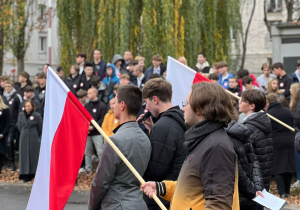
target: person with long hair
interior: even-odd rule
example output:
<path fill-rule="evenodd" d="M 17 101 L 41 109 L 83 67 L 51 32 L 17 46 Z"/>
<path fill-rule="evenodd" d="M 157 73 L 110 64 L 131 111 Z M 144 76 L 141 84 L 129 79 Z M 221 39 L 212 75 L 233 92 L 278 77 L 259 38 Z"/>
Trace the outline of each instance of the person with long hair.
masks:
<path fill-rule="evenodd" d="M 293 83 L 290 90 L 291 94 L 290 108 L 292 113 L 293 113 L 293 127 L 295 127 L 300 128 L 300 83 Z M 296 182 L 292 184 L 292 188 L 300 187 L 300 153 L 296 152 L 295 151 L 296 167 L 297 180 Z"/>
<path fill-rule="evenodd" d="M 34 177 L 36 172 L 38 162 L 40 146 L 40 142 L 42 130 L 42 118 L 40 113 L 36 112 L 36 106 L 32 100 L 29 100 L 24 103 L 24 111 L 19 113 L 19 115 L 17 123 L 17 127 L 20 132 L 19 153 L 19 172 L 20 176 L 19 179 L 27 182 L 31 181 Z"/>
<path fill-rule="evenodd" d="M 6 138 L 7 138 L 10 126 L 10 115 L 8 107 L 4 102 L 1 96 L 0 97 L 0 173 L 1 175 L 1 170 L 3 165 L 6 152 Z"/>
<path fill-rule="evenodd" d="M 267 92 L 268 94 L 272 93 L 276 93 L 277 95 L 281 95 L 283 94 L 279 91 L 278 86 L 278 79 L 274 78 L 270 78 L 267 84 Z"/>

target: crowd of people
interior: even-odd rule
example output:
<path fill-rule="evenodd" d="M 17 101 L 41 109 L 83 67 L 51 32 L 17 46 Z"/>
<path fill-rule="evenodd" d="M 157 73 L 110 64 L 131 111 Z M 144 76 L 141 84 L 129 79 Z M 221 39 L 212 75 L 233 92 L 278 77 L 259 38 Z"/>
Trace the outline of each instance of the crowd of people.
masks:
<path fill-rule="evenodd" d="M 139 55 L 134 58 L 130 51 L 125 51 L 123 57 L 119 54 L 114 55 L 111 62 L 103 62 L 101 51 L 95 48 L 92 62 L 86 62 L 86 53 L 77 53 L 76 64 L 70 67 L 68 77 L 60 66 L 56 70 L 57 74 L 107 134 L 127 156 L 147 182 L 141 188 L 145 196 L 140 195 L 139 183 L 94 127 L 90 125 L 86 144 L 85 153 L 79 173 L 93 174 L 93 159 L 97 159 L 99 163 L 92 185 L 89 209 L 116 208 L 121 205 L 133 209 L 161 209 L 152 198 L 155 192 L 165 206 L 179 209 L 188 208 L 197 209 L 203 206 L 213 209 L 217 206 L 222 209 L 231 209 L 238 206 L 242 209 L 263 209 L 252 201 L 255 196 L 260 195 L 263 189 L 269 190 L 271 176 L 275 179 L 280 197 L 284 198 L 290 195 L 290 187 L 300 187 L 300 154 L 295 151 L 295 133 L 269 118 L 267 112 L 291 127 L 300 128 L 300 61 L 294 74 L 287 75 L 282 63 L 275 63 L 271 66 L 265 62 L 261 68 L 262 74 L 257 78 L 247 70 L 230 71 L 227 62 L 221 61 L 210 66 L 204 53 L 198 53 L 196 65 L 192 68 L 214 82 L 194 84 L 181 108 L 172 104 L 172 86 L 166 79 L 166 74 L 172 74 L 172 69 L 165 69 L 161 55 L 153 55 L 151 67 L 145 69 L 145 58 Z M 25 72 L 19 73 L 18 82 L 14 82 L 7 76 L 0 76 L 0 170 L 5 167 L 15 171 L 15 150 L 19 150 L 19 177 L 26 182 L 34 178 L 37 166 L 42 130 L 42 122 L 45 99 L 48 64 L 44 64 L 42 73 L 36 74 L 34 83 L 30 81 L 29 74 Z M 145 109 L 152 115 L 141 123 L 134 122 L 143 118 Z M 223 88 L 242 98 L 238 101 L 225 93 Z M 179 56 L 178 61 L 188 66 L 187 59 Z M 296 171 L 297 181 L 292 184 L 292 178 Z"/>

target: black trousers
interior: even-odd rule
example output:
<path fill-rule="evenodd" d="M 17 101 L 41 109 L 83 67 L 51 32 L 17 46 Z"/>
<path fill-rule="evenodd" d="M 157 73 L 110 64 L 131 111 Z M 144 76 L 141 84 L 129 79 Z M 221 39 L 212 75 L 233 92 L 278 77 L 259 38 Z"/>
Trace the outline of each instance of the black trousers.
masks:
<path fill-rule="evenodd" d="M 17 130 L 16 126 L 11 126 L 11 128 L 9 130 L 7 141 L 7 150 L 9 151 L 7 151 L 9 163 L 13 163 L 14 165 L 14 141 L 17 137 Z"/>
<path fill-rule="evenodd" d="M 290 194 L 290 188 L 293 174 L 291 173 L 282 173 L 284 174 L 280 174 L 274 175 L 274 176 L 277 186 L 278 192 L 280 195 L 285 194 Z"/>

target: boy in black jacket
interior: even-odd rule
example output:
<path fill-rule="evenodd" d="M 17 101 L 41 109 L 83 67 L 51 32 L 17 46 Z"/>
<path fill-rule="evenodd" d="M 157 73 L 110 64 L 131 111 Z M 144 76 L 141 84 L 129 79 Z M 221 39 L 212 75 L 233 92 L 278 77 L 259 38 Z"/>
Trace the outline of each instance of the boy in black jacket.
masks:
<path fill-rule="evenodd" d="M 92 173 L 92 155 L 94 150 L 93 147 L 94 146 L 96 150 L 99 159 L 100 159 L 103 142 L 103 138 L 93 125 L 89 125 L 89 131 L 86 144 L 85 153 L 86 172 L 87 174 L 88 175 Z M 89 102 L 84 106 L 91 115 L 96 122 L 101 126 L 105 115 L 107 111 L 107 106 L 99 100 L 97 96 L 98 92 L 99 91 L 95 88 L 91 88 L 88 90 L 88 94 Z"/>

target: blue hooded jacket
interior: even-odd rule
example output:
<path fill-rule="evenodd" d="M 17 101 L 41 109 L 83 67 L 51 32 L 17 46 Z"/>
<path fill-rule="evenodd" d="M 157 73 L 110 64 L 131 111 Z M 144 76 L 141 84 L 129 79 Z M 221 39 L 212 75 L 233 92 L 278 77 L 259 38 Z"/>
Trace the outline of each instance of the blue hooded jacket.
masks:
<path fill-rule="evenodd" d="M 115 70 L 116 72 L 115 65 L 113 64 L 109 64 L 108 66 L 107 64 L 106 71 L 106 76 L 103 80 L 102 82 L 106 85 L 108 86 L 111 82 L 115 83 L 116 84 L 120 84 L 119 78 L 116 75 Z M 109 68 L 110 66 L 113 70 L 113 74 L 110 76 L 107 75 L 107 68 Z"/>

